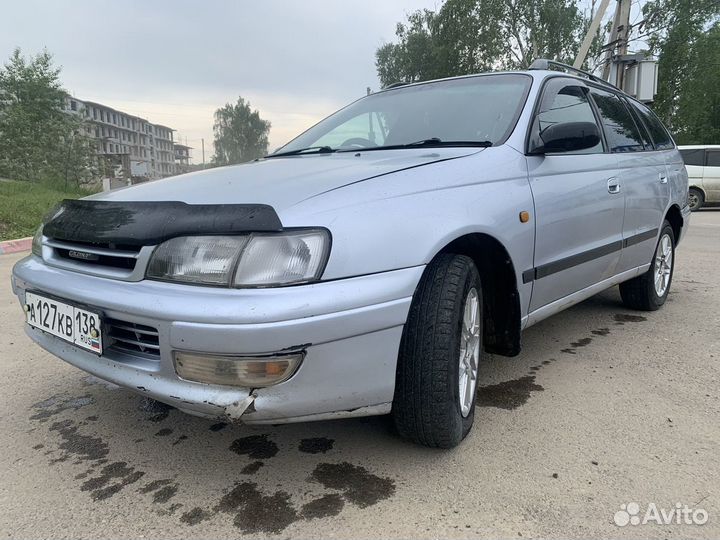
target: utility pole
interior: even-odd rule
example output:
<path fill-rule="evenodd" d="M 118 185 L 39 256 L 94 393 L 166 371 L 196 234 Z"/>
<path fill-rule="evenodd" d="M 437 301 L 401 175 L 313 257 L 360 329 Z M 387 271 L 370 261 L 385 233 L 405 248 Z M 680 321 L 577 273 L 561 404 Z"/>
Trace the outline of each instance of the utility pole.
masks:
<path fill-rule="evenodd" d="M 590 47 L 601 23 L 610 0 L 601 0 L 598 10 L 595 14 L 584 39 L 579 49 L 578 53 L 574 62 L 573 67 L 577 69 L 581 69 L 582 65 L 585 60 Z"/>
<path fill-rule="evenodd" d="M 612 26 L 610 41 L 606 47 L 609 47 L 606 53 L 605 64 L 603 71 L 603 79 L 607 80 L 619 88 L 623 88 L 624 68 L 624 64 L 620 62 L 614 61 L 616 56 L 622 57 L 627 54 L 630 29 L 630 16 L 631 0 L 617 0 L 617 3 Z"/>
<path fill-rule="evenodd" d="M 631 0 L 616 0 L 616 4 L 613 19 L 610 41 L 601 48 L 605 51 L 603 74 L 603 79 L 626 92 L 640 101 L 648 103 L 653 101 L 657 91 L 657 81 L 658 75 L 656 59 L 645 53 L 628 54 L 628 47 L 630 34 L 632 27 L 630 23 Z M 601 23 L 610 0 L 601 0 L 597 13 L 595 14 L 573 65 L 575 69 L 580 69 Z"/>
<path fill-rule="evenodd" d="M 201 138 L 202 154 L 202 167 L 204 170 L 205 166 L 205 153 L 204 142 L 204 138 Z"/>

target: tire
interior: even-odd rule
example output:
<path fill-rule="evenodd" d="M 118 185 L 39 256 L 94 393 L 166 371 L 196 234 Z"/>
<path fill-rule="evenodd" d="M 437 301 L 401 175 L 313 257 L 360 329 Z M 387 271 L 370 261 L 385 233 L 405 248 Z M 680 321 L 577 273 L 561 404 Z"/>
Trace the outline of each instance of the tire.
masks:
<path fill-rule="evenodd" d="M 662 228 L 650 268 L 642 275 L 620 284 L 620 292 L 623 303 L 628 307 L 632 309 L 647 311 L 653 311 L 659 309 L 666 301 L 670 288 L 674 271 L 675 253 L 675 239 L 673 230 L 669 223 L 665 221 Z M 665 277 L 661 278 L 658 271 L 662 266 Z M 667 265 L 668 253 L 670 261 Z"/>
<path fill-rule="evenodd" d="M 688 203 L 691 211 L 695 211 L 700 209 L 703 206 L 705 201 L 703 192 L 699 189 L 695 188 L 690 188 L 689 190 Z"/>
<path fill-rule="evenodd" d="M 483 301 L 480 277 L 472 259 L 464 255 L 441 254 L 428 265 L 414 294 L 401 342 L 398 360 L 392 414 L 397 431 L 402 437 L 428 447 L 449 448 L 457 446 L 469 432 L 474 422 L 475 395 L 477 388 L 477 367 L 482 355 L 483 317 Z M 473 327 L 463 335 L 464 321 L 474 321 L 466 326 Z M 474 336 L 469 346 L 463 348 L 466 343 L 464 336 Z M 460 356 L 467 350 L 472 351 L 463 356 L 464 362 Z"/>

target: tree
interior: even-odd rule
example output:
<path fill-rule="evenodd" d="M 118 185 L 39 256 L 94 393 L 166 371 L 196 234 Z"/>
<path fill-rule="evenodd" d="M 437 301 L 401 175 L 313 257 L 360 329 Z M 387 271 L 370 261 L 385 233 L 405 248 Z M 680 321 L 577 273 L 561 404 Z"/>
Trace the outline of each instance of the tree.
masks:
<path fill-rule="evenodd" d="M 21 180 L 61 179 L 69 160 L 77 164 L 84 159 L 86 152 L 78 143 L 82 130 L 81 119 L 63 111 L 66 95 L 59 80 L 60 68 L 54 67 L 50 52 L 45 51 L 33 57 L 25 58 L 17 47 L 8 61 L 0 71 L 0 174 Z"/>
<path fill-rule="evenodd" d="M 84 133 L 85 124 L 80 118 L 72 116 L 70 120 L 71 124 L 71 131 L 61 138 L 57 160 L 59 167 L 55 178 L 61 179 L 67 190 L 71 181 L 77 186 L 95 180 L 99 173 L 99 158 L 96 153 L 96 147 L 94 141 Z"/>
<path fill-rule="evenodd" d="M 258 110 L 251 110 L 251 105 L 240 96 L 236 104 L 229 103 L 214 112 L 214 144 L 215 154 L 212 163 L 219 166 L 241 163 L 255 159 L 267 154 L 269 142 L 268 138 L 271 122 L 261 119 Z"/>
<path fill-rule="evenodd" d="M 446 0 L 437 12 L 426 10 L 416 11 L 407 16 L 407 23 L 398 23 L 396 31 L 397 42 L 383 45 L 376 52 L 376 65 L 380 82 L 384 86 L 397 82 L 408 82 L 494 70 L 526 68 L 534 59 L 544 57 L 572 63 L 589 21 L 572 0 Z"/>
<path fill-rule="evenodd" d="M 84 121 L 78 116 L 63 111 L 67 94 L 63 89 L 59 80 L 60 69 L 53 66 L 52 56 L 46 51 L 26 60 L 19 48 L 14 50 L 9 61 L 0 72 L 0 174 L 23 180 L 64 180 L 66 188 L 71 179 L 77 184 L 91 176 L 95 159 L 90 139 L 84 135 Z"/>
<path fill-rule="evenodd" d="M 720 58 L 720 2 L 708 0 L 655 0 L 646 3 L 643 9 L 645 20 L 644 34 L 638 37 L 646 39 L 651 51 L 658 55 L 658 91 L 653 108 L 674 133 L 678 142 L 682 144 L 712 144 L 720 140 Z"/>

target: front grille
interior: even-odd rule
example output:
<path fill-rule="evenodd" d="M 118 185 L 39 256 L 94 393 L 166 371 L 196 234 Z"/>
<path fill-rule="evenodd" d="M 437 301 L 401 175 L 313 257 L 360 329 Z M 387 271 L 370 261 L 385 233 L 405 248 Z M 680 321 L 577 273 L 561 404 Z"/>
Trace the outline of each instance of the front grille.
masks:
<path fill-rule="evenodd" d="M 137 253 L 141 250 L 140 246 L 128 244 L 109 243 L 97 242 L 90 242 L 68 241 L 49 238 L 47 239 L 56 242 L 62 242 L 62 244 L 69 246 L 73 246 L 77 249 L 88 248 L 97 248 L 107 250 L 117 250 Z"/>
<path fill-rule="evenodd" d="M 137 259 L 103 255 L 97 255 L 95 260 L 79 259 L 70 255 L 70 252 L 75 250 L 60 248 L 55 248 L 58 256 L 64 259 L 71 261 L 95 265 L 131 270 L 135 268 L 136 260 Z"/>
<path fill-rule="evenodd" d="M 125 321 L 108 318 L 104 320 L 106 326 L 107 335 L 110 340 L 110 344 L 108 348 L 117 351 L 135 356 L 141 356 L 153 358 L 159 358 L 160 354 L 159 339 L 159 335 L 157 329 L 152 327 Z"/>
<path fill-rule="evenodd" d="M 55 256 L 60 259 L 71 263 L 90 266 L 98 268 L 110 268 L 122 270 L 130 273 L 135 269 L 140 251 L 140 247 L 135 246 L 100 243 L 68 242 L 49 238 L 44 243 L 53 249 Z"/>

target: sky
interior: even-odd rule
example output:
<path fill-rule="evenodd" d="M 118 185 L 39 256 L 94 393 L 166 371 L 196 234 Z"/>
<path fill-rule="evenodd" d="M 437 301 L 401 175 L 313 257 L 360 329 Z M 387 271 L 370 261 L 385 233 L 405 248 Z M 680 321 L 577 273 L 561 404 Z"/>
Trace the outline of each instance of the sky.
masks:
<path fill-rule="evenodd" d="M 3 2 L 0 24 L 0 59 L 5 62 L 15 47 L 34 55 L 46 46 L 62 69 L 61 78 L 64 87 L 77 98 L 98 102 L 176 129 L 176 138 L 193 147 L 194 162 L 201 162 L 201 138 L 205 139 L 206 161 L 212 153 L 212 115 L 217 108 L 242 96 L 271 123 L 270 150 L 275 149 L 332 112 L 366 93 L 366 88 L 379 89 L 374 62 L 374 51 L 382 44 L 393 40 L 396 25 L 409 12 L 423 8 L 436 9 L 439 0 L 367 0 L 361 3 L 336 0 L 186 1 L 93 0 L 55 1 L 24 0 L 20 2 Z"/>
<path fill-rule="evenodd" d="M 18 45 L 27 54 L 36 54 L 46 46 L 62 69 L 61 79 L 65 88 L 78 98 L 101 103 L 177 130 L 176 139 L 193 147 L 194 162 L 201 162 L 201 138 L 205 140 L 205 160 L 211 159 L 213 114 L 216 109 L 242 96 L 271 123 L 270 150 L 274 150 L 327 115 L 366 93 L 366 88 L 379 89 L 373 55 L 380 45 L 394 40 L 396 24 L 417 8 L 438 9 L 442 0 L 367 0 L 358 3 L 345 0 L 171 0 L 112 0 L 24 0 L 20 2 L 3 2 L 0 18 L 0 61 L 4 62 Z M 638 17 L 640 0 L 633 0 L 634 19 Z M 588 10 L 592 0 L 580 0 L 579 7 Z M 611 16 L 613 3 L 605 18 Z"/>

